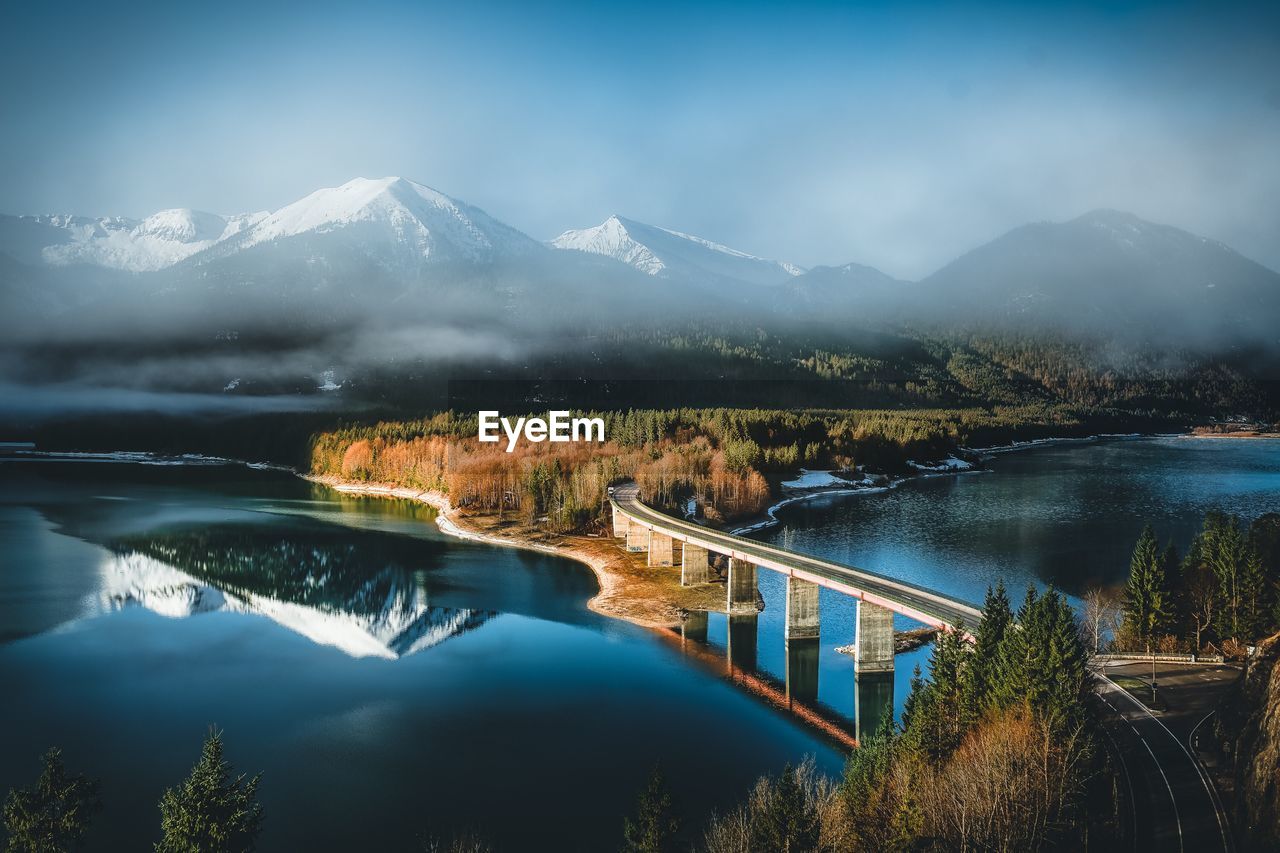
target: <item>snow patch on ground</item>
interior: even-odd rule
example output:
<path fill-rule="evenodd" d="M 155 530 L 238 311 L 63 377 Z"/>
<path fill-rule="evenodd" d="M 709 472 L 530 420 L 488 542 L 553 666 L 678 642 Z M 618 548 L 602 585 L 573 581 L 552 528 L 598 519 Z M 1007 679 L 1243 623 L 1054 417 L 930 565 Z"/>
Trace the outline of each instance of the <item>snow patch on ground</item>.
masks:
<path fill-rule="evenodd" d="M 802 468 L 798 477 L 781 483 L 783 487 L 795 489 L 820 488 L 835 486 L 849 486 L 849 481 L 834 475 L 831 471 L 809 470 Z"/>
<path fill-rule="evenodd" d="M 938 462 L 920 462 L 910 461 L 909 465 L 917 470 L 925 472 L 940 472 L 965 471 L 973 469 L 973 464 L 953 456 Z"/>

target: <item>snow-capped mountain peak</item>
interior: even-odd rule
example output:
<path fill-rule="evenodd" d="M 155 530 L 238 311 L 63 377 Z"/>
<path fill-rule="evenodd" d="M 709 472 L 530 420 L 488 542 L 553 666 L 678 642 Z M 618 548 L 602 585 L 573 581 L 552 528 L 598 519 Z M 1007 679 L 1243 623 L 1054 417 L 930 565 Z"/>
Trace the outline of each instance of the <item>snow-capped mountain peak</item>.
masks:
<path fill-rule="evenodd" d="M 136 237 L 146 236 L 177 243 L 209 242 L 221 239 L 227 225 L 227 218 L 213 214 L 184 208 L 165 210 L 153 214 L 142 221 L 130 232 Z"/>
<path fill-rule="evenodd" d="M 550 242 L 557 249 L 573 250 L 612 257 L 649 275 L 692 280 L 732 279 L 765 285 L 778 284 L 804 271 L 795 265 L 764 259 L 697 236 L 624 218 L 615 214 L 596 227 L 566 231 Z"/>
<path fill-rule="evenodd" d="M 651 249 L 634 239 L 629 232 L 626 221 L 616 215 L 612 215 L 601 224 L 590 228 L 566 231 L 550 242 L 553 246 L 560 249 L 574 250 L 611 257 L 629 265 L 649 275 L 658 275 L 666 269 L 666 265 Z"/>
<path fill-rule="evenodd" d="M 479 210 L 431 188 L 398 176 L 375 179 L 357 178 L 337 187 L 321 189 L 267 216 L 248 230 L 238 244 L 239 248 L 309 234 L 326 234 L 354 228 L 365 242 L 371 238 L 402 245 L 424 260 L 436 258 L 486 260 L 506 250 L 523 250 L 536 246 L 533 240 Z"/>
<path fill-rule="evenodd" d="M 224 216 L 191 209 L 180 208 L 160 211 L 140 221 L 121 217 L 92 218 L 62 215 L 30 217 L 30 221 L 46 227 L 53 240 L 38 252 L 45 262 L 58 266 L 86 264 L 136 272 L 154 271 L 167 267 L 239 233 L 264 217 L 265 213 Z"/>
<path fill-rule="evenodd" d="M 275 211 L 226 216 L 185 208 L 166 209 L 139 220 L 117 217 L 94 218 L 64 215 L 3 218 L 0 228 L 10 229 L 11 238 L 0 232 L 0 243 L 18 258 L 60 266 L 82 264 L 136 272 L 162 270 L 216 246 L 218 251 L 199 260 L 221 258 L 257 245 L 306 236 L 326 235 L 325 244 L 306 244 L 307 257 L 355 250 L 390 268 L 436 260 L 486 262 L 510 255 L 544 250 L 543 245 L 481 211 L 431 188 L 399 176 L 374 179 L 358 178 L 336 187 L 321 189 Z"/>

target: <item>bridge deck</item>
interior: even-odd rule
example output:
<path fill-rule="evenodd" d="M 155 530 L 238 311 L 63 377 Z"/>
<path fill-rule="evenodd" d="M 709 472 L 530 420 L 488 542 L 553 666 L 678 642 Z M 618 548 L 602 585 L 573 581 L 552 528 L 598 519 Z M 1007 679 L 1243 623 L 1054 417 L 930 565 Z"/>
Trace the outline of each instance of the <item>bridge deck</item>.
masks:
<path fill-rule="evenodd" d="M 660 512 L 642 503 L 635 483 L 615 487 L 611 499 L 613 506 L 633 523 L 683 542 L 687 542 L 791 576 L 818 584 L 907 616 L 928 625 L 950 629 L 960 626 L 968 633 L 975 628 L 981 616 L 980 609 L 973 604 L 930 589 L 853 567 L 771 546 L 751 539 L 710 529 Z"/>

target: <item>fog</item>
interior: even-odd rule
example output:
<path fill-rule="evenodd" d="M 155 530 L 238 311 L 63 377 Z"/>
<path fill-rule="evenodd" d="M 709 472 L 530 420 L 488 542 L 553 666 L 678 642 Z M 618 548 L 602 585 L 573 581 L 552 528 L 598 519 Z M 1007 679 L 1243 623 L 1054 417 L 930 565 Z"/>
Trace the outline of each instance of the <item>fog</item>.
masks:
<path fill-rule="evenodd" d="M 743 375 L 764 346 L 780 371 L 819 351 L 862 352 L 868 345 L 911 348 L 920 337 L 1064 339 L 1085 348 L 1096 365 L 1168 372 L 1209 357 L 1270 368 L 1279 349 L 1280 187 L 1280 12 L 1273 3 L 977 4 L 663 4 L 634 9 L 490 2 L 450 6 L 381 0 L 349 8 L 282 3 L 267 9 L 233 0 L 216 14 L 162 3 L 15 7 L 0 32 L 0 212 L 144 216 L 171 206 L 229 213 L 274 209 L 358 175 L 403 175 L 473 204 L 540 241 L 617 213 L 802 266 L 866 264 L 885 273 L 824 269 L 765 288 L 710 276 L 649 277 L 612 260 L 545 249 L 481 264 L 427 264 L 323 233 L 238 254 L 199 256 L 151 274 L 45 264 L 16 238 L 0 246 L 0 355 L 6 412 L 34 416 L 86 408 L 193 410 L 369 405 L 456 377 Z"/>

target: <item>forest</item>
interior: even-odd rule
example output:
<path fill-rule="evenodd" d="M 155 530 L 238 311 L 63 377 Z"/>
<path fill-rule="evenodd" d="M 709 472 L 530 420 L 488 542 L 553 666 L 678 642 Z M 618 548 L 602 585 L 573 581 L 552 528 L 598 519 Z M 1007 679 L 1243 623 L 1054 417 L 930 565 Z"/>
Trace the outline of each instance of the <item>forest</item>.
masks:
<path fill-rule="evenodd" d="M 1172 542 L 1162 548 L 1152 527 L 1145 526 L 1135 546 L 1125 587 L 1118 597 L 1095 591 L 1086 595 L 1084 614 L 1098 651 L 1103 650 L 1097 638 L 1110 634 L 1110 648 L 1125 651 L 1219 653 L 1242 660 L 1253 643 L 1280 630 L 1280 513 L 1267 513 L 1251 521 L 1211 510 L 1184 555 Z"/>
<path fill-rule="evenodd" d="M 1038 405 L 950 410 L 849 410 L 683 409 L 585 413 L 605 420 L 605 444 L 519 444 L 514 452 L 476 440 L 476 417 L 445 412 L 417 420 L 354 424 L 313 436 L 309 467 L 312 474 L 360 482 L 387 483 L 447 493 L 455 506 L 486 512 L 512 513 L 558 532 L 580 529 L 602 519 L 609 484 L 634 478 L 647 501 L 664 508 L 684 508 L 693 500 L 699 514 L 711 521 L 728 521 L 757 514 L 769 504 L 783 475 L 802 467 L 895 474 L 910 471 L 909 460 L 936 460 L 965 447 L 1072 434 L 1088 434 L 1098 421 L 1063 406 Z"/>

